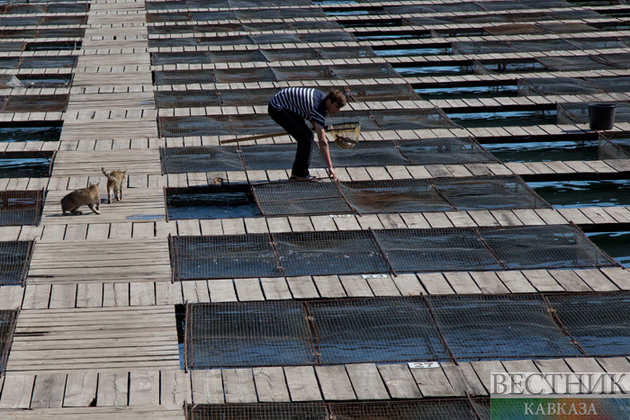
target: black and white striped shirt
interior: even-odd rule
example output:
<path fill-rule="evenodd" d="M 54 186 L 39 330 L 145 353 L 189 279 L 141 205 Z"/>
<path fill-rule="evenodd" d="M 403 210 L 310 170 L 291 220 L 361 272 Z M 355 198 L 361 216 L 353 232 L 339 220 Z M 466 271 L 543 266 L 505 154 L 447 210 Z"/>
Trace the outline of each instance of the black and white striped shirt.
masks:
<path fill-rule="evenodd" d="M 278 109 L 286 109 L 295 112 L 306 120 L 315 122 L 324 127 L 325 123 L 326 108 L 325 105 L 326 94 L 316 89 L 310 88 L 288 88 L 280 91 L 270 100 L 270 105 Z"/>

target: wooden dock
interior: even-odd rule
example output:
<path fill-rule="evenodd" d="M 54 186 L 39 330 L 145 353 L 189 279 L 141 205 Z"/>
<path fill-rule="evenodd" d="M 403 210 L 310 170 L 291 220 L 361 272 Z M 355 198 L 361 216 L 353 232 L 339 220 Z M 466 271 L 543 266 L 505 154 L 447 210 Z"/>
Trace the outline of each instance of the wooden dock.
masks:
<path fill-rule="evenodd" d="M 150 8 L 167 0 L 91 0 L 88 11 L 2 14 L 0 53 L 1 75 L 24 79 L 73 77 L 71 85 L 58 87 L 2 86 L 0 96 L 67 95 L 65 110 L 0 111 L 0 126 L 64 123 L 59 141 L 0 142 L 0 151 L 57 151 L 49 178 L 0 178 L 0 190 L 47 190 L 39 226 L 1 226 L 0 235 L 4 241 L 35 241 L 24 286 L 0 286 L 0 309 L 19 311 L 5 375 L 0 377 L 0 419 L 146 419 L 184 420 L 183 404 L 214 404 L 323 401 L 394 401 L 490 396 L 490 372 L 630 372 L 630 354 L 621 357 L 445 362 L 428 369 L 412 363 L 363 363 L 317 366 L 283 366 L 184 371 L 177 331 L 176 305 L 199 302 L 238 302 L 434 295 L 619 292 L 630 290 L 630 271 L 623 268 L 437 272 L 393 275 L 346 275 L 226 279 L 172 282 L 168 237 L 262 233 L 469 227 L 574 225 L 592 229 L 621 229 L 630 226 L 630 206 L 430 212 L 179 220 L 166 222 L 164 187 L 204 186 L 220 176 L 226 185 L 287 180 L 287 170 L 260 170 L 162 174 L 160 147 L 220 146 L 220 135 L 160 138 L 160 118 L 266 114 L 266 103 L 244 103 L 232 106 L 156 107 L 156 92 L 252 91 L 293 86 L 314 86 L 323 90 L 350 85 L 370 89 L 378 86 L 451 87 L 485 84 L 515 84 L 523 78 L 629 78 L 630 68 L 618 69 L 340 79 L 299 79 L 266 81 L 154 84 L 155 73 L 290 69 L 329 66 L 445 67 L 557 57 L 621 55 L 630 53 L 630 47 L 478 54 L 397 55 L 320 59 L 231 61 L 229 54 L 309 48 L 334 51 L 367 47 L 394 50 L 416 48 L 449 49 L 454 42 L 494 42 L 627 39 L 629 18 L 606 12 L 630 12 L 630 5 L 591 6 L 508 10 L 531 24 L 531 13 L 602 12 L 601 16 L 549 21 L 589 29 L 551 33 L 492 35 L 483 29 L 499 27 L 507 11 L 351 14 L 365 6 L 376 8 L 433 5 L 447 2 L 432 0 L 284 6 L 275 9 L 320 10 L 329 15 L 304 18 L 246 18 L 194 21 L 195 12 L 225 12 L 227 8 Z M 519 175 L 526 180 L 627 179 L 630 174 L 630 159 L 509 163 L 439 164 L 417 166 L 335 167 L 340 181 L 456 178 L 495 175 Z M 347 109 L 397 111 L 439 108 L 446 112 L 484 112 L 556 109 L 556 105 L 600 101 L 630 102 L 630 91 L 611 94 L 518 96 L 460 100 L 418 99 L 349 102 Z M 364 131 L 361 141 L 473 137 L 483 144 L 510 141 L 564 141 L 597 137 L 584 123 L 485 127 Z M 100 168 L 127 170 L 123 202 L 102 203 L 100 216 L 84 209 L 83 215 L 62 217 L 59 200 L 70 191 L 98 182 L 104 199 L 106 181 Z M 378 33 L 391 39 L 237 44 L 228 40 L 241 36 L 309 36 L 342 31 L 354 35 Z M 16 19 L 86 17 L 86 23 L 25 25 Z M 224 53 L 212 63 L 189 62 L 186 53 Z M 335 29 L 295 29 L 303 22 L 343 25 Z M 171 54 L 176 64 L 152 64 L 152 54 Z M 228 9 L 251 14 L 266 12 L 269 8 L 256 5 Z M 616 122 L 612 133 L 630 133 L 630 122 Z M 453 19 L 470 19 L 497 16 L 497 21 L 456 23 Z M 285 135 L 256 143 L 280 144 L 292 141 Z M 435 24 L 408 23 L 415 18 L 443 19 Z M 3 47 L 11 41 L 26 45 L 20 52 Z M 54 49 L 60 43 L 77 43 L 78 49 Z M 52 45 L 49 49 L 26 48 L 33 43 Z M 269 29 L 279 23 L 297 26 L 286 29 Z M 415 36 L 395 38 L 403 32 Z M 172 18 L 182 12 L 189 18 Z"/>

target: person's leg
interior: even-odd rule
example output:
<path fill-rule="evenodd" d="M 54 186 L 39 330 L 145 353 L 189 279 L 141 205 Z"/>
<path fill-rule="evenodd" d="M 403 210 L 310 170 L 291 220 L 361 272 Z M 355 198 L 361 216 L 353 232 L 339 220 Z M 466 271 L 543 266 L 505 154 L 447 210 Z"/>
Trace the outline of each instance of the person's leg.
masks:
<path fill-rule="evenodd" d="M 292 169 L 292 175 L 298 177 L 305 177 L 309 175 L 310 157 L 314 135 L 312 131 L 307 125 L 302 117 L 292 111 L 286 110 L 279 110 L 269 105 L 268 112 L 271 118 L 288 132 L 297 142 L 297 149 L 295 158 Z"/>

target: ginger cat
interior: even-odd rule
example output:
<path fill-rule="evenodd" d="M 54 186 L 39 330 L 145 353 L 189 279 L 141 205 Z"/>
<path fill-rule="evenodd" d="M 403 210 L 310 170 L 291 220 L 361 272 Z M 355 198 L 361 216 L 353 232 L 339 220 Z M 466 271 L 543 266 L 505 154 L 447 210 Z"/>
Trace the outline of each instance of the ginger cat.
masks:
<path fill-rule="evenodd" d="M 111 196 L 112 194 L 117 201 L 121 201 L 123 196 L 122 192 L 125 175 L 127 171 L 115 170 L 107 173 L 103 167 L 101 169 L 103 173 L 107 178 L 107 188 L 108 204 L 112 204 Z"/>

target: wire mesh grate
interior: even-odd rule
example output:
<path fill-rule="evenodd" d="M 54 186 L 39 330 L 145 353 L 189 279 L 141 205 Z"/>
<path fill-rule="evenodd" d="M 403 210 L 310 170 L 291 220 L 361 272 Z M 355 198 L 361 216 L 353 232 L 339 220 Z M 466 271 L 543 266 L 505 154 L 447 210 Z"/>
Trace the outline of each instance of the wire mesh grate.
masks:
<path fill-rule="evenodd" d="M 200 236 L 170 236 L 170 245 L 171 264 L 175 278 L 181 280 L 253 277 L 276 277 L 280 275 L 275 255 L 268 235 L 262 234 L 249 234 L 247 235 Z"/>
<path fill-rule="evenodd" d="M 11 151 L 7 152 L 0 152 L 0 178 L 41 178 L 49 176 L 55 152 L 47 151 L 25 151 L 15 152 Z"/>
<path fill-rule="evenodd" d="M 570 225 L 550 225 L 548 226 L 499 228 L 488 228 L 480 229 L 480 234 L 489 246 L 503 263 L 510 269 L 563 268 L 592 268 L 618 265 L 593 244 L 577 227 Z"/>
<path fill-rule="evenodd" d="M 241 155 L 246 169 L 251 170 L 285 169 L 291 168 L 296 156 L 296 145 L 287 143 L 286 144 L 268 145 L 244 145 L 240 146 Z M 311 142 L 311 154 L 310 167 L 315 168 L 325 167 L 324 163 L 318 148 L 315 142 Z"/>
<path fill-rule="evenodd" d="M 334 182 L 308 182 L 306 183 L 281 183 L 265 184 L 253 187 L 256 200 L 264 215 L 295 215 L 318 214 L 349 213 L 354 211 L 344 199 Z"/>
<path fill-rule="evenodd" d="M 621 133 L 609 134 L 608 132 L 605 136 L 599 132 L 598 139 L 598 154 L 600 159 L 630 159 L 630 148 L 626 147 L 630 144 L 630 139 L 627 133 Z"/>
<path fill-rule="evenodd" d="M 420 180 L 411 179 L 407 180 L 367 181 L 340 182 L 341 191 L 352 207 L 362 214 L 377 213 L 389 213 L 435 211 L 446 211 L 454 209 L 439 194 L 428 180 Z"/>
<path fill-rule="evenodd" d="M 482 295 L 461 296 L 430 296 L 429 301 L 445 340 L 454 357 L 459 360 L 503 359 L 549 357 L 567 357 L 584 355 L 569 340 L 554 322 L 547 309 L 545 302 L 538 296 L 508 295 Z"/>
<path fill-rule="evenodd" d="M 162 173 L 167 174 L 194 172 L 228 171 L 243 170 L 243 164 L 238 154 L 236 146 L 225 146 L 219 147 L 205 146 L 203 147 L 178 147 L 160 148 L 160 157 L 162 169 Z"/>
<path fill-rule="evenodd" d="M 334 231 L 330 232 L 311 232 L 283 233 L 273 234 L 279 255 L 280 261 L 286 276 L 327 275 L 336 275 L 366 273 L 381 273 L 390 271 L 369 231 Z"/>
<path fill-rule="evenodd" d="M 541 95 L 582 94 L 597 94 L 604 93 L 604 91 L 585 80 L 576 78 L 561 78 L 535 79 L 518 79 L 518 96 Z"/>
<path fill-rule="evenodd" d="M 624 356 L 630 353 L 630 335 L 627 327 L 630 322 L 630 295 L 626 292 L 622 291 L 608 294 L 603 293 L 570 295 L 552 295 L 548 298 L 559 319 L 571 335 L 590 356 Z"/>
<path fill-rule="evenodd" d="M 493 177 L 447 178 L 434 180 L 435 188 L 458 210 L 493 209 L 522 209 L 553 208 L 547 203 L 540 197 L 517 176 L 505 176 Z"/>
<path fill-rule="evenodd" d="M 30 262 L 33 242 L 29 241 L 0 241 L 0 285 L 19 285 L 24 283 Z"/>
<path fill-rule="evenodd" d="M 441 164 L 455 163 L 459 164 L 481 162 L 497 162 L 497 159 L 480 145 L 477 141 L 470 137 L 464 137 L 462 138 L 445 138 L 435 139 L 413 140 L 396 141 L 402 155 L 414 164 L 418 165 Z"/>
<path fill-rule="evenodd" d="M 0 226 L 38 225 L 41 221 L 44 197 L 43 189 L 36 191 L 0 191 Z"/>
<path fill-rule="evenodd" d="M 375 230 L 374 234 L 385 253 L 393 268 L 397 272 L 471 270 L 500 270 L 502 266 L 479 238 L 475 230 L 467 229 L 449 228 L 451 229 L 397 229 Z"/>
<path fill-rule="evenodd" d="M 334 143 L 331 143 L 329 148 L 331 159 L 336 165 L 341 167 L 403 165 L 411 164 L 408 159 L 401 155 L 399 150 L 393 141 L 383 140 L 381 141 L 359 141 L 355 147 L 351 149 L 343 149 Z"/>
<path fill-rule="evenodd" d="M 317 335 L 321 364 L 338 364 L 383 361 L 393 362 L 415 360 L 449 360 L 428 309 L 421 298 L 375 298 L 324 302 L 310 302 L 308 306 Z"/>
<path fill-rule="evenodd" d="M 216 367 L 263 366 L 294 365 L 313 365 L 314 357 L 311 334 L 303 304 L 296 301 L 282 301 L 203 303 L 187 305 L 186 346 L 187 367 L 194 369 L 207 369 Z"/>
<path fill-rule="evenodd" d="M 234 404 L 219 404 L 215 405 L 207 404 L 202 404 L 186 405 L 186 419 L 189 420 L 330 420 L 325 403 L 267 403 L 245 404 L 236 403 Z"/>
<path fill-rule="evenodd" d="M 0 313 L 0 375 L 4 376 L 4 374 L 15 327 L 18 312 L 13 310 L 2 310 Z"/>

